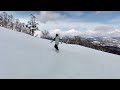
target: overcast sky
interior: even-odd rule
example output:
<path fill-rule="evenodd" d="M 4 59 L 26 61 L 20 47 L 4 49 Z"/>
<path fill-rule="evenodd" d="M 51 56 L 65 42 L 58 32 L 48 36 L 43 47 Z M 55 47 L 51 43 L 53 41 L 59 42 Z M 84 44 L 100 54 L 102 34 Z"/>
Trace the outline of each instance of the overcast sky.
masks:
<path fill-rule="evenodd" d="M 30 18 L 30 14 L 32 14 L 36 16 L 36 20 L 39 24 L 39 29 L 42 30 L 47 30 L 52 32 L 53 33 L 60 32 L 58 33 L 73 35 L 85 35 L 90 36 L 88 35 L 97 36 L 120 36 L 120 12 L 118 11 L 6 11 L 8 14 L 12 14 L 15 18 L 19 18 L 21 22 L 27 23 L 27 22 Z M 2 12 L 1 10 L 0 12 Z"/>

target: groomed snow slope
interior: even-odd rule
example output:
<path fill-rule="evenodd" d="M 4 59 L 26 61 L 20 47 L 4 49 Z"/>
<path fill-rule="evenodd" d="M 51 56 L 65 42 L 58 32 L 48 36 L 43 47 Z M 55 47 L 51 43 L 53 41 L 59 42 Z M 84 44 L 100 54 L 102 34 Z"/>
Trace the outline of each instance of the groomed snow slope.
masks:
<path fill-rule="evenodd" d="M 82 79 L 97 79 L 118 78 L 120 78 L 120 56 L 92 49 L 81 46 L 75 45 L 61 44 L 59 45 L 60 53 L 56 53 L 53 46 L 54 46 L 54 42 L 51 44 L 49 40 L 33 37 L 26 34 L 14 31 L 0 27 L 0 78 L 12 78 L 14 79 L 19 78 L 17 79 L 24 78 L 22 79 L 27 78 L 33 79 L 37 78 L 42 79 L 54 79 L 58 78 L 59 80 L 60 78 L 67 79 L 65 78 L 74 79 Z"/>

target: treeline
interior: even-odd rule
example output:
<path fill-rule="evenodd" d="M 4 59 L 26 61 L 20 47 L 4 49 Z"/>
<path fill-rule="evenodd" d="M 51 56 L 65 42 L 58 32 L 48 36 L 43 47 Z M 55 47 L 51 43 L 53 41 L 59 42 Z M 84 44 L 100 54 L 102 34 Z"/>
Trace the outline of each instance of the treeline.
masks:
<path fill-rule="evenodd" d="M 31 18 L 30 19 L 27 23 L 27 24 L 20 22 L 20 20 L 15 18 L 13 15 L 9 15 L 9 14 L 5 12 L 1 12 L 3 13 L 0 13 L 0 26 L 6 28 L 16 31 L 28 34 L 32 36 L 34 36 L 35 31 L 38 30 L 40 31 L 37 25 L 39 25 L 36 21 L 35 19 L 37 18 L 35 16 L 31 14 Z M 40 32 L 42 33 L 41 38 L 50 39 L 52 40 L 52 37 L 49 36 L 49 32 L 45 30 Z"/>
<path fill-rule="evenodd" d="M 120 48 L 113 46 L 105 46 L 105 47 L 107 51 L 107 52 L 115 54 L 120 55 Z"/>
<path fill-rule="evenodd" d="M 104 46 L 99 43 L 93 43 L 90 41 L 79 36 L 76 36 L 71 38 L 69 37 L 65 37 L 63 38 L 63 42 L 67 44 L 75 44 L 80 45 L 91 48 L 102 51 L 115 54 L 120 55 L 120 48 L 113 46 Z M 106 41 L 106 43 L 107 43 L 107 42 Z"/>
<path fill-rule="evenodd" d="M 66 36 L 62 37 L 62 39 L 63 43 L 70 44 L 74 44 L 83 46 L 91 48 L 102 51 L 115 54 L 120 55 L 120 48 L 112 46 L 104 46 L 99 43 L 93 43 L 90 41 L 86 39 L 79 36 L 69 37 L 70 36 Z M 43 34 L 43 37 L 41 38 L 49 39 L 49 40 L 53 39 L 53 38 L 49 36 L 49 32 L 47 31 L 42 32 L 47 34 Z"/>
<path fill-rule="evenodd" d="M 30 21 L 28 21 L 28 24 L 27 24 L 20 22 L 20 20 L 13 17 L 15 16 L 11 15 L 10 15 L 5 12 L 1 13 L 0 14 L 0 26 L 3 27 L 16 31 L 25 33 L 33 36 L 34 35 L 34 31 L 39 29 L 38 28 L 37 25 L 39 24 L 35 22 L 35 18 L 36 17 L 32 16 Z"/>
<path fill-rule="evenodd" d="M 90 41 L 79 36 L 76 36 L 72 37 L 65 37 L 63 38 L 63 42 L 67 44 L 75 44 L 87 47 L 99 50 L 104 51 L 106 51 L 106 48 L 105 48 L 99 44 L 91 43 Z"/>
<path fill-rule="evenodd" d="M 103 51 L 107 51 L 105 47 L 98 44 L 91 43 L 91 42 L 86 39 L 83 38 L 79 36 L 69 37 L 70 36 L 66 36 L 62 37 L 62 42 L 68 44 L 74 44 L 83 46 L 95 49 Z M 42 38 L 51 40 L 54 38 L 49 36 L 49 33 L 50 32 L 46 31 L 41 32 L 43 33 Z"/>
<path fill-rule="evenodd" d="M 9 15 L 5 12 L 4 12 L 0 14 L 0 26 L 3 27 L 14 30 L 21 32 L 22 32 L 23 29 L 24 31 L 25 25 L 26 27 L 25 23 L 22 23 L 18 20 L 20 19 L 16 19 L 12 16 L 14 15 Z"/>

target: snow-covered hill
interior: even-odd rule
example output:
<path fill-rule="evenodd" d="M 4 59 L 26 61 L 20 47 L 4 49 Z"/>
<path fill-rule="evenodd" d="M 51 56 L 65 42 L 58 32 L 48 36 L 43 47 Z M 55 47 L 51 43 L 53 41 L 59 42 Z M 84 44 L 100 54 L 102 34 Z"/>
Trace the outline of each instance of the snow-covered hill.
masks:
<path fill-rule="evenodd" d="M 60 44 L 59 46 L 60 52 L 56 53 L 54 49 L 54 43 L 51 44 L 49 40 L 39 38 L 30 36 L 26 34 L 14 31 L 0 27 L 0 78 L 47 78 L 47 79 L 51 78 L 55 79 L 56 78 L 83 78 L 88 79 L 93 78 L 120 78 L 120 56 L 92 49 L 77 45 Z"/>

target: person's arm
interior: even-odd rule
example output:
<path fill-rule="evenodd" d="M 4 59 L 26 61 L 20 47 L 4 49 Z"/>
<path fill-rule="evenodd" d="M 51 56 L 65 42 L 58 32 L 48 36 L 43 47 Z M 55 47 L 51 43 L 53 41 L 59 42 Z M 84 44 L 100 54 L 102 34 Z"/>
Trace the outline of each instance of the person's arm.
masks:
<path fill-rule="evenodd" d="M 55 42 L 55 38 L 50 42 L 51 44 L 54 40 Z"/>
<path fill-rule="evenodd" d="M 62 45 L 62 39 L 60 39 L 61 43 Z"/>

